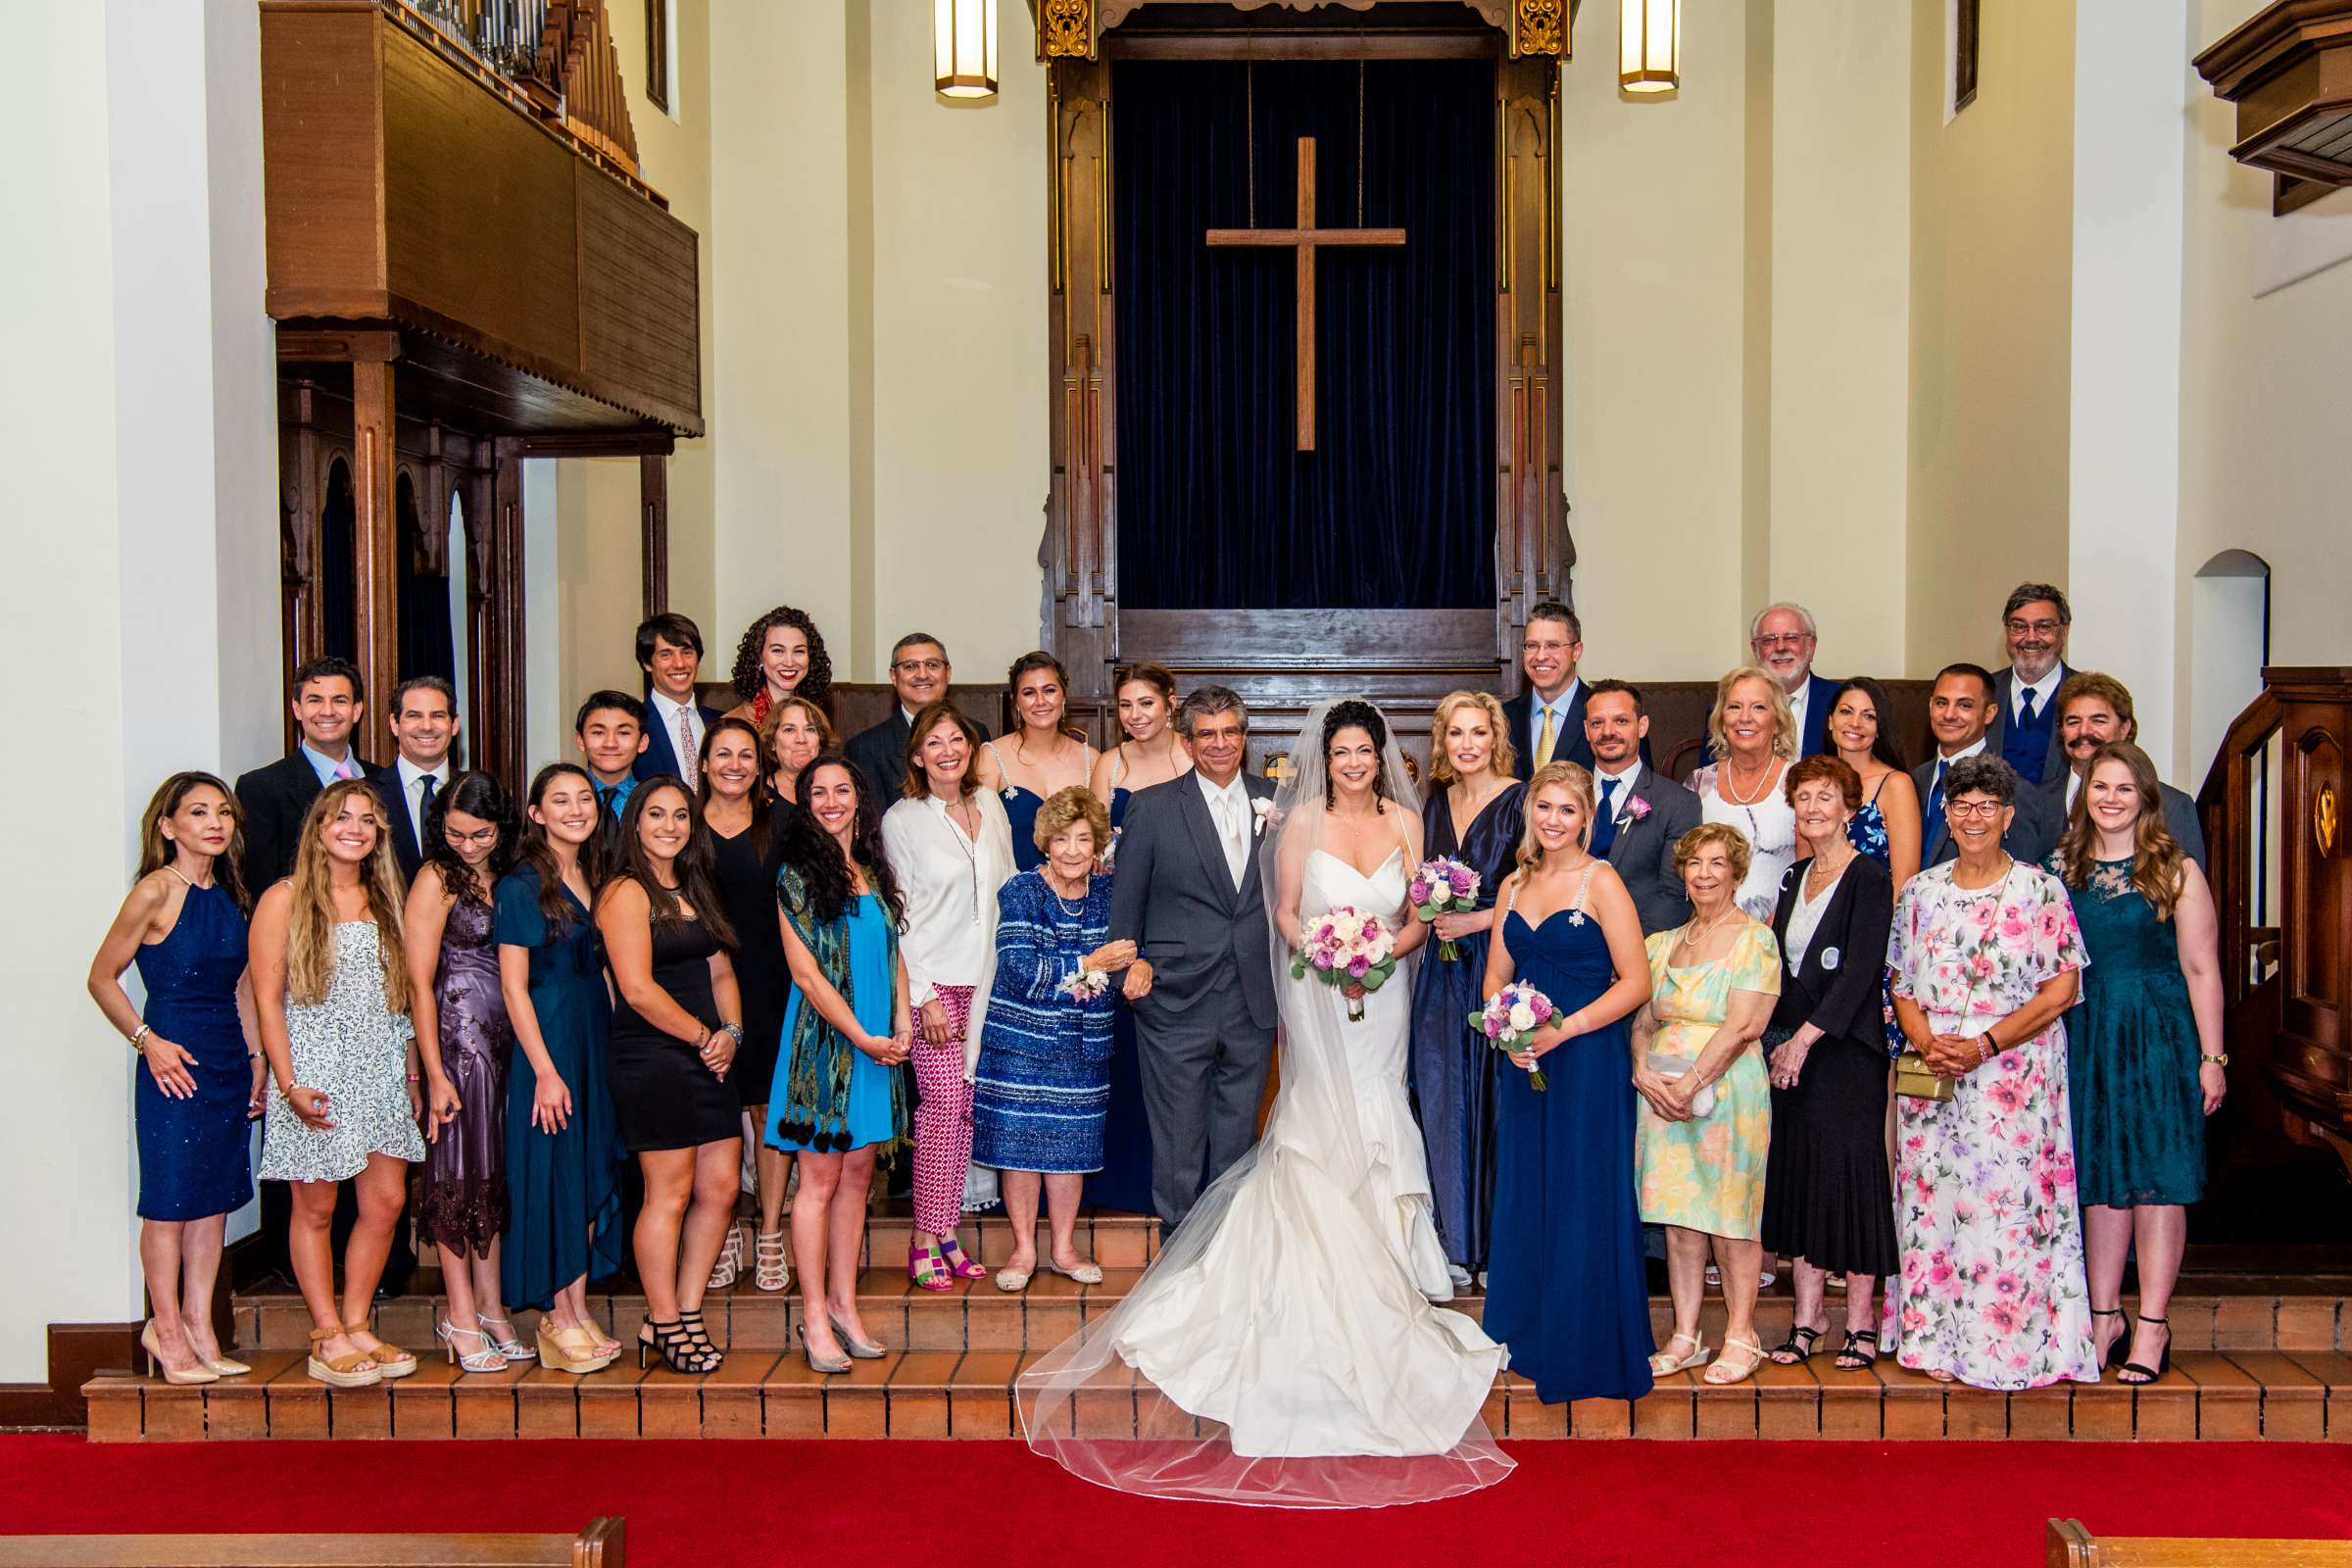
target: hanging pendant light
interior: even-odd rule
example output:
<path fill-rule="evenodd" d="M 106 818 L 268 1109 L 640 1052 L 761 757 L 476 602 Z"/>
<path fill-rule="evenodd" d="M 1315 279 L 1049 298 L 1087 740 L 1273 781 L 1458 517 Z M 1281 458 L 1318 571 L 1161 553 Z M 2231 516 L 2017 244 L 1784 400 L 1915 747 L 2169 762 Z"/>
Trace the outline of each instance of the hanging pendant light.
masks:
<path fill-rule="evenodd" d="M 998 92 L 997 0 L 935 0 L 935 90 L 946 97 L 968 99 L 993 97 Z"/>
<path fill-rule="evenodd" d="M 1663 92 L 1679 88 L 1680 0 L 1621 0 L 1621 40 L 1620 84 L 1625 91 L 1641 93 Z"/>

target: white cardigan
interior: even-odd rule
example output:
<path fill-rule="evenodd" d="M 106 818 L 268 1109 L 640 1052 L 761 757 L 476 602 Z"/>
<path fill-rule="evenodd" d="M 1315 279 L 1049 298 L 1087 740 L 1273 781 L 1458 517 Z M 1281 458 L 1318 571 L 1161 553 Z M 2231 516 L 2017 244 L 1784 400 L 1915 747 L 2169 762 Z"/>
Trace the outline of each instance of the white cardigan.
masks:
<path fill-rule="evenodd" d="M 978 840 L 968 839 L 936 797 L 902 799 L 882 818 L 884 846 L 905 906 L 906 928 L 901 940 L 912 1007 L 934 999 L 938 985 L 975 988 L 964 1040 L 966 1075 L 976 1067 L 986 1008 L 997 961 L 998 889 L 1015 873 L 1009 821 L 996 793 L 981 788 L 971 796 L 979 814 Z"/>

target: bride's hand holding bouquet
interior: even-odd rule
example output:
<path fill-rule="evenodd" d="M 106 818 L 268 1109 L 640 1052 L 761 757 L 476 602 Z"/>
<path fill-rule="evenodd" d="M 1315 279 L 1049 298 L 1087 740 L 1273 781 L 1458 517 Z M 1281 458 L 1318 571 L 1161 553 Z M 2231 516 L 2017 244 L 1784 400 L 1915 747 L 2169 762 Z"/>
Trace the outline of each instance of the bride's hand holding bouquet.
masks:
<path fill-rule="evenodd" d="M 1396 971 L 1396 936 L 1382 919 L 1352 906 L 1339 906 L 1303 920 L 1294 951 L 1290 971 L 1294 980 L 1311 977 L 1341 990 L 1348 1001 L 1349 1021 L 1360 1021 L 1366 1016 L 1362 997 L 1380 988 Z"/>

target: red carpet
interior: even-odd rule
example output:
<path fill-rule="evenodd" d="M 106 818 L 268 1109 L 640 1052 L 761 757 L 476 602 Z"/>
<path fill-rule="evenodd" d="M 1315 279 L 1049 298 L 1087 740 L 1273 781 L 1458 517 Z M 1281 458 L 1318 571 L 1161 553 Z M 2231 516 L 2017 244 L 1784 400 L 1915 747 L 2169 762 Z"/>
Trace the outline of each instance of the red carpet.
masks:
<path fill-rule="evenodd" d="M 1529 1562 L 1627 1565 L 1718 1560 L 1748 1568 L 1856 1561 L 1932 1568 L 2038 1564 L 2046 1517 L 2079 1516 L 2095 1534 L 2352 1538 L 2352 1447 L 2312 1445 L 1805 1444 L 1548 1443 L 1506 1445 L 1521 1467 L 1507 1482 L 1467 1498 L 1381 1512 L 1310 1514 L 1126 1498 L 1081 1483 L 1013 1443 L 680 1442 L 89 1445 L 77 1436 L 0 1437 L 0 1532 L 573 1530 L 599 1512 L 627 1517 L 631 1568 L 727 1568 L 794 1562 L 1068 1561 L 1100 1557 L 1125 1568 L 1154 1564 Z"/>

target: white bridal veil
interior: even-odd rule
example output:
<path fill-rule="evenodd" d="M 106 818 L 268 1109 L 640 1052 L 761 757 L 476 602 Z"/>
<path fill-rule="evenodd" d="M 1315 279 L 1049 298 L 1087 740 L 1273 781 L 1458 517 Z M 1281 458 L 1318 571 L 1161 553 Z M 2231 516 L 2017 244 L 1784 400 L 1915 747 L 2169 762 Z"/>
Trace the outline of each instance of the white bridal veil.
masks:
<path fill-rule="evenodd" d="M 1271 930 L 1268 952 L 1280 1011 L 1279 1093 L 1259 1144 L 1209 1188 L 1125 1299 L 1018 1376 L 1014 1392 L 1030 1446 L 1097 1485 L 1152 1495 L 1304 1508 L 1380 1506 L 1441 1498 L 1494 1484 L 1513 1469 L 1479 1417 L 1503 1355 L 1466 1315 L 1431 1304 L 1394 1246 L 1396 1215 L 1383 1213 L 1359 1123 L 1348 1051 L 1367 1046 L 1328 986 L 1290 975 L 1291 931 Z M 1325 820 L 1324 704 L 1305 714 L 1294 772 L 1277 795 L 1257 851 L 1268 911 L 1297 903 Z M 1390 810 L 1418 813 L 1418 800 L 1393 734 L 1382 756 Z M 1407 965 L 1387 984 L 1409 986 Z"/>

